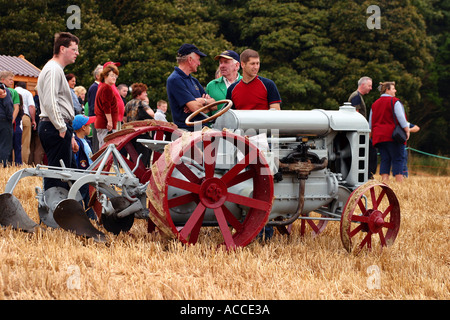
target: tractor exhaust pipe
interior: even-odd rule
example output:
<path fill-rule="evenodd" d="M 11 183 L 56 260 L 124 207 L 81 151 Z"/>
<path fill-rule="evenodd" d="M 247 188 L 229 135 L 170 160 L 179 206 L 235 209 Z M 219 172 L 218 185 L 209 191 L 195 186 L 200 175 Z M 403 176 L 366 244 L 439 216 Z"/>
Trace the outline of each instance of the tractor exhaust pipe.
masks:
<path fill-rule="evenodd" d="M 313 171 L 321 170 L 327 167 L 329 161 L 325 158 L 321 158 L 320 163 L 312 163 L 309 161 L 301 162 L 301 161 L 291 164 L 285 164 L 279 161 L 279 167 L 287 169 L 292 172 L 296 172 L 298 174 L 299 182 L 299 201 L 297 209 L 294 215 L 290 218 L 286 220 L 278 221 L 272 221 L 267 224 L 270 225 L 280 227 L 288 225 L 296 221 L 301 214 L 303 209 L 304 203 L 305 183 L 308 178 L 309 174 Z"/>

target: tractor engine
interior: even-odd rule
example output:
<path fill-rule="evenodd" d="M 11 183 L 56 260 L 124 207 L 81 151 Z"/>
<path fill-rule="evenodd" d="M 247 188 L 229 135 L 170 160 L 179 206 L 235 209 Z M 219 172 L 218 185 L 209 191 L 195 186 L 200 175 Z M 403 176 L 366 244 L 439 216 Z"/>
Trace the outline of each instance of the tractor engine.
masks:
<path fill-rule="evenodd" d="M 368 178 L 368 147 L 370 131 L 366 119 L 347 103 L 336 111 L 317 110 L 305 111 L 276 110 L 260 111 L 247 110 L 243 111 L 235 110 L 230 110 L 219 118 L 214 125 L 214 129 L 226 129 L 238 134 L 249 136 L 250 141 L 254 141 L 261 146 L 261 137 L 267 137 L 267 147 L 265 154 L 274 175 L 274 201 L 269 221 L 283 218 L 291 220 L 298 206 L 301 181 L 305 181 L 303 209 L 300 214 L 305 214 L 316 209 L 326 207 L 333 212 L 342 207 L 352 190 L 365 183 Z M 340 203 L 336 202 L 341 199 Z"/>

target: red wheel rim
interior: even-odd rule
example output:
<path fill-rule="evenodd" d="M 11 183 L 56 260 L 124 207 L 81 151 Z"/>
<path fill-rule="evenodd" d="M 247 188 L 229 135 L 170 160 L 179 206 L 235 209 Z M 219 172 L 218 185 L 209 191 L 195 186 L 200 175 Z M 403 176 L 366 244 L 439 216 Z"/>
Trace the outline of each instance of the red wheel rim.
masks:
<path fill-rule="evenodd" d="M 243 137 L 223 131 L 206 130 L 201 132 L 185 133 L 182 138 L 170 144 L 164 155 L 152 167 L 152 174 L 147 192 L 151 203 L 150 210 L 150 216 L 157 227 L 168 235 L 178 239 L 184 243 L 193 244 L 197 242 L 207 209 L 213 212 L 223 238 L 223 243 L 227 249 L 244 246 L 251 242 L 266 223 L 271 209 L 273 198 L 273 180 L 267 163 L 256 147 Z M 243 153 L 243 157 L 222 174 L 216 174 L 218 147 L 221 141 L 231 144 Z M 182 228 L 176 227 L 171 216 L 171 209 L 193 202 L 195 208 L 187 218 Z M 252 184 L 252 195 L 248 196 L 235 193 L 231 188 L 244 182 Z M 239 220 L 235 217 L 226 204 L 231 204 L 247 208 L 247 214 Z M 195 160 L 205 169 L 200 173 L 194 172 L 190 166 L 186 165 L 186 158 Z M 168 193 L 169 187 L 183 190 L 185 194 L 169 199 Z M 175 168 L 180 173 L 177 178 Z"/>
<path fill-rule="evenodd" d="M 393 244 L 397 236 L 400 226 L 400 208 L 398 200 L 393 191 L 386 184 L 375 181 L 370 181 L 355 190 L 349 198 L 346 204 L 341 217 L 341 239 L 345 248 L 349 252 L 356 248 L 355 252 L 358 253 L 365 248 L 371 250 L 374 246 L 385 247 Z"/>

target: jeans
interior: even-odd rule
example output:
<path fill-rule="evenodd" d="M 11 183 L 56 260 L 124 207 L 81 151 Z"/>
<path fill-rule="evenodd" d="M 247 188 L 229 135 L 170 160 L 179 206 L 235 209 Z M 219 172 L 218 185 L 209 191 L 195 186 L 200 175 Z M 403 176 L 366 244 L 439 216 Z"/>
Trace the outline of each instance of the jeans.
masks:
<path fill-rule="evenodd" d="M 50 121 L 39 121 L 38 133 L 44 150 L 47 156 L 49 166 L 61 167 L 60 160 L 62 159 L 66 167 L 71 168 L 77 168 L 75 158 L 73 154 L 72 147 L 73 128 L 70 124 L 66 124 L 67 128 L 64 138 L 60 138 L 59 132 Z M 62 187 L 68 190 L 70 189 L 68 184 L 60 179 L 44 178 L 44 190 L 48 190 L 49 188 L 57 186 Z"/>
<path fill-rule="evenodd" d="M 392 164 L 392 174 L 395 176 L 403 173 L 403 158 L 405 145 L 391 141 L 389 142 L 382 142 L 377 144 L 376 146 L 380 154 L 380 174 L 390 174 L 391 168 Z"/>

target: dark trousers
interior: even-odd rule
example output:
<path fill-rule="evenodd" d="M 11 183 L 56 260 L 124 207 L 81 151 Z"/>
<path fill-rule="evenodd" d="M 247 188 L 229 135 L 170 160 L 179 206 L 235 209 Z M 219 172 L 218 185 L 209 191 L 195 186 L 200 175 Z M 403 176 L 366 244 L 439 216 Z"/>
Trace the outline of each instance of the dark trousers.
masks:
<path fill-rule="evenodd" d="M 403 165 L 404 149 L 404 145 L 391 141 L 387 142 L 382 142 L 377 144 L 377 147 L 380 153 L 380 174 L 390 174 L 392 166 L 392 172 L 393 176 L 403 173 Z"/>
<path fill-rule="evenodd" d="M 373 146 L 372 141 L 372 139 L 370 139 L 369 144 L 369 171 L 368 175 L 369 179 L 372 179 L 374 174 L 376 173 L 377 167 L 377 149 Z"/>
<path fill-rule="evenodd" d="M 137 152 L 138 155 L 142 153 L 142 157 L 140 161 L 144 164 L 146 168 L 150 167 L 151 150 L 140 143 L 137 142 L 137 139 L 151 139 L 151 136 L 147 133 L 139 136 L 133 139 L 131 142 Z"/>
<path fill-rule="evenodd" d="M 3 162 L 3 165 L 5 168 L 9 161 L 13 146 L 13 125 L 11 121 L 5 120 L 0 120 L 0 166 Z"/>
<path fill-rule="evenodd" d="M 14 131 L 13 132 L 13 143 L 14 159 L 14 163 L 18 165 L 22 165 L 22 146 L 21 148 L 22 142 L 22 130 L 20 126 L 21 122 L 21 120 L 16 118 L 16 122 Z M 13 156 L 11 153 L 10 157 L 10 161 L 12 164 L 13 160 Z"/>
<path fill-rule="evenodd" d="M 67 130 L 64 138 L 60 138 L 59 132 L 50 121 L 39 121 L 38 134 L 47 157 L 49 166 L 61 167 L 60 160 L 62 159 L 66 167 L 73 168 L 77 168 L 75 158 L 72 149 L 72 143 L 73 129 L 71 125 L 67 123 Z M 70 189 L 68 184 L 60 180 L 60 179 L 44 178 L 44 191 L 52 187 L 57 186 L 62 187 L 68 190 Z"/>

